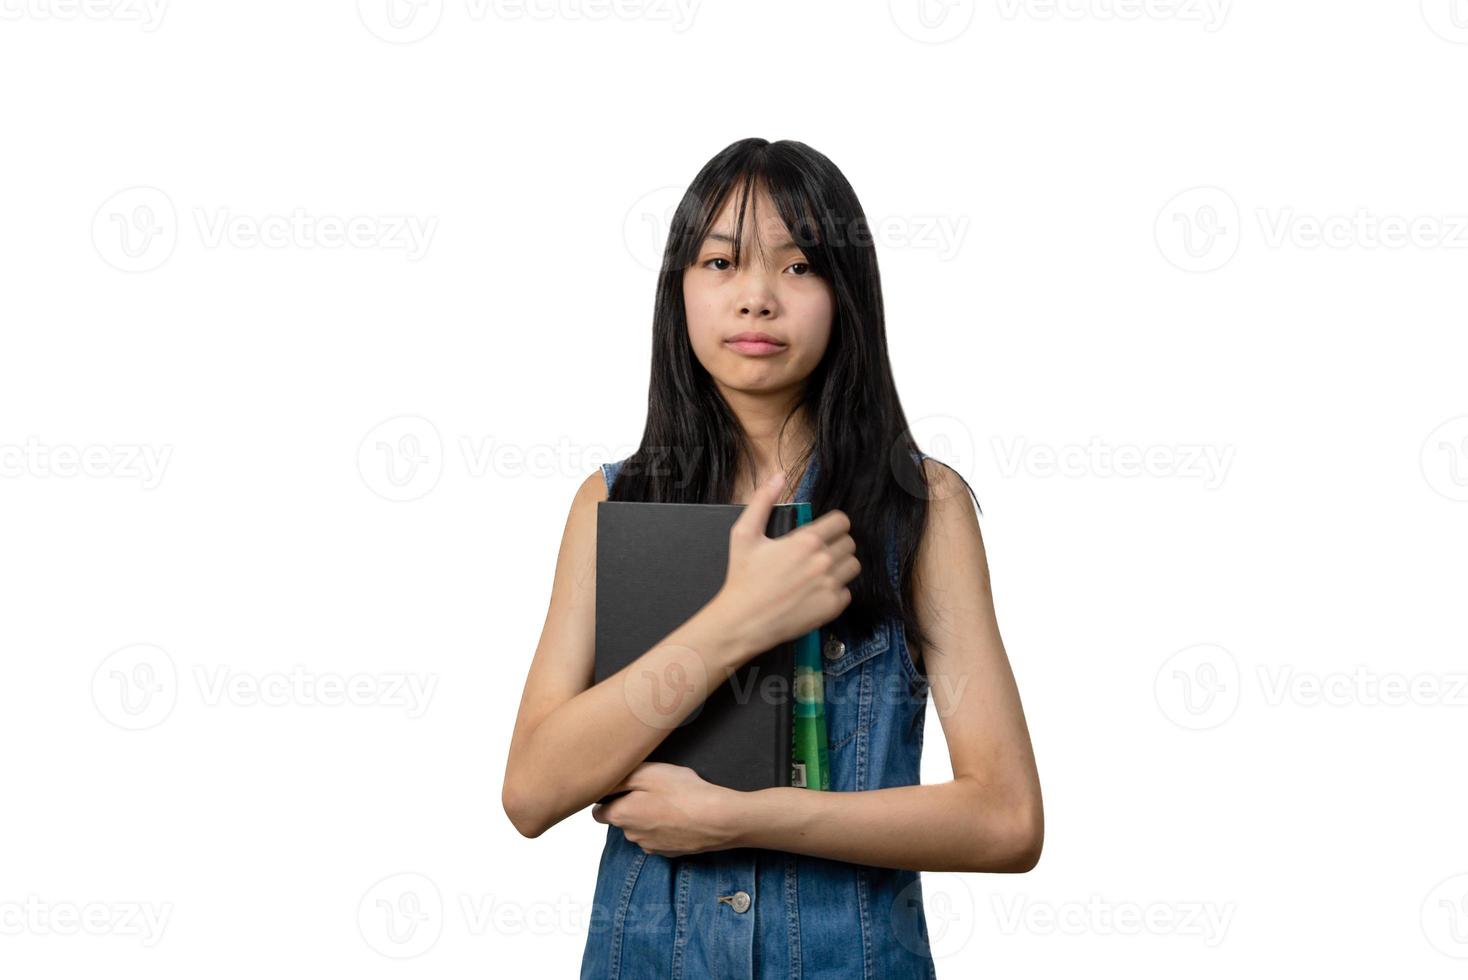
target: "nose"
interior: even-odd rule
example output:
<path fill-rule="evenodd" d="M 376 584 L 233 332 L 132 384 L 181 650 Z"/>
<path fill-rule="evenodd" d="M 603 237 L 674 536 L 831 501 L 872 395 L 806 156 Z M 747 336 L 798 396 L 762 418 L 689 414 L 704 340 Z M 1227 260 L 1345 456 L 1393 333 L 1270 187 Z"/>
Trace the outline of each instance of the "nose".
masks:
<path fill-rule="evenodd" d="M 744 289 L 745 294 L 741 299 L 738 310 L 740 318 L 769 318 L 775 315 L 775 302 L 772 293 L 765 285 L 760 277 L 751 277 Z"/>

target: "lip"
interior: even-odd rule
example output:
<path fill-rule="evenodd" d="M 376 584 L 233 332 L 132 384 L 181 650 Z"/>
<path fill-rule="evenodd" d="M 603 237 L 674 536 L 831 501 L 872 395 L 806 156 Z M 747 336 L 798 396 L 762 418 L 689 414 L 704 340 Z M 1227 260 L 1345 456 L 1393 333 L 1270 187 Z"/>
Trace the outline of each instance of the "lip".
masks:
<path fill-rule="evenodd" d="M 778 353 L 787 349 L 787 345 L 768 334 L 756 331 L 738 333 L 727 340 L 726 345 L 740 353 L 756 356 L 766 356 Z"/>

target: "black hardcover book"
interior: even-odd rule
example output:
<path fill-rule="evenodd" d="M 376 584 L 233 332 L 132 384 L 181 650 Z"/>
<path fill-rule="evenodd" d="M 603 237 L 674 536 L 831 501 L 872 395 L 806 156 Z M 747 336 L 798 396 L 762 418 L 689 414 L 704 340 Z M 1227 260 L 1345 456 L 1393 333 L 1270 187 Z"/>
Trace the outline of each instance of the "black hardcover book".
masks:
<path fill-rule="evenodd" d="M 596 559 L 595 683 L 603 681 L 646 653 L 713 599 L 727 577 L 729 533 L 746 505 L 686 504 L 604 501 L 598 504 Z M 706 781 L 743 791 L 791 785 L 793 691 L 796 641 L 791 639 L 743 664 L 678 726 L 671 729 L 647 759 L 691 767 Z M 799 503 L 774 505 L 765 533 L 774 538 L 798 527 Z M 667 691 L 677 680 L 670 677 L 657 687 Z M 602 803 L 623 794 L 604 796 Z"/>

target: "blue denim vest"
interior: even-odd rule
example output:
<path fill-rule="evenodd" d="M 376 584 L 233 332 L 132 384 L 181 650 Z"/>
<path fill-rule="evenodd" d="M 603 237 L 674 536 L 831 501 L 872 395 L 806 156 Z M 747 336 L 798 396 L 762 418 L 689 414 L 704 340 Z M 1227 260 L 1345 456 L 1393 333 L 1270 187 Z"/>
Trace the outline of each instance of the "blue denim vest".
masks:
<path fill-rule="evenodd" d="M 731 978 L 937 980 L 928 939 L 919 872 L 863 865 L 770 849 L 734 848 L 670 858 L 648 854 L 609 824 L 599 866 L 580 980 Z M 829 626 L 821 632 L 832 791 L 849 792 L 918 784 L 928 686 L 909 655 L 900 618 L 888 617 L 869 635 L 855 638 Z M 809 502 L 818 467 L 813 457 L 793 500 Z M 899 572 L 894 541 L 887 541 L 887 572 L 895 583 Z M 623 460 L 601 466 L 609 491 Z"/>

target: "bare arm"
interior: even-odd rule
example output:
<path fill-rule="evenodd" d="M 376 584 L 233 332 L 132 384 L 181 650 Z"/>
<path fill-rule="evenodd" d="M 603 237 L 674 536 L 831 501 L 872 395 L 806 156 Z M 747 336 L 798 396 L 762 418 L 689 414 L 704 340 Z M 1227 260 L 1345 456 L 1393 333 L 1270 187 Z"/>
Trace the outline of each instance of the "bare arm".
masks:
<path fill-rule="evenodd" d="M 741 629 L 712 601 L 663 641 L 616 674 L 593 686 L 594 666 L 596 505 L 607 497 L 603 476 L 597 471 L 578 488 L 563 534 L 547 615 L 520 702 L 502 788 L 502 805 L 516 829 L 531 838 L 602 797 L 643 761 L 656 745 L 727 679 L 731 671 L 753 655 Z"/>
<path fill-rule="evenodd" d="M 1043 812 L 1039 778 L 1017 687 L 1001 640 L 993 606 L 986 556 L 977 520 L 964 485 L 952 470 L 932 460 L 925 463 L 933 489 L 928 525 L 918 553 L 915 590 L 919 620 L 931 639 L 924 663 L 949 750 L 954 778 L 949 782 L 848 793 L 826 793 L 786 787 L 731 794 L 732 845 L 769 848 L 879 866 L 920 870 L 1023 872 L 1037 864 L 1043 841 Z"/>

